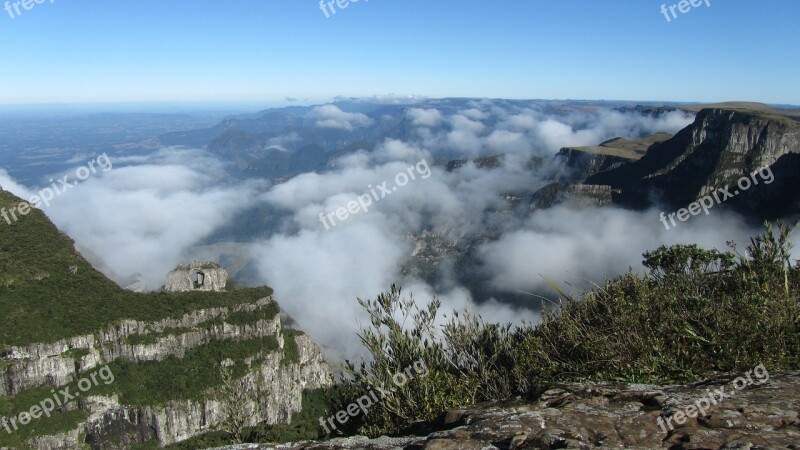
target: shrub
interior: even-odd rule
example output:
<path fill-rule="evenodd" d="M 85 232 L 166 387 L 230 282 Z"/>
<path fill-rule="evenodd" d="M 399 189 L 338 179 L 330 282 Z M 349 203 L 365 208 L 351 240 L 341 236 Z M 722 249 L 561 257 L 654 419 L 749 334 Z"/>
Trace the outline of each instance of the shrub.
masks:
<path fill-rule="evenodd" d="M 339 407 L 350 403 L 377 385 L 391 386 L 391 376 L 422 360 L 429 369 L 428 376 L 416 378 L 377 403 L 355 426 L 358 432 L 373 435 L 402 433 L 417 421 L 430 421 L 444 409 L 519 395 L 534 395 L 541 385 L 557 381 L 612 380 L 635 382 L 679 382 L 695 380 L 725 372 L 741 372 L 763 363 L 769 370 L 800 369 L 800 263 L 790 261 L 790 229 L 782 224 L 776 231 L 768 223 L 765 233 L 752 239 L 743 256 L 731 243 L 732 252 L 705 250 L 691 244 L 663 247 L 644 254 L 645 274 L 630 272 L 608 280 L 577 298 L 560 297 L 559 308 L 544 309 L 541 323 L 516 326 L 485 323 L 481 318 L 468 312 L 439 317 L 440 302 L 434 298 L 425 308 L 419 308 L 411 295 L 405 299 L 396 285 L 375 300 L 358 300 L 370 317 L 370 323 L 359 335 L 372 360 L 356 365 L 348 361 Z"/>

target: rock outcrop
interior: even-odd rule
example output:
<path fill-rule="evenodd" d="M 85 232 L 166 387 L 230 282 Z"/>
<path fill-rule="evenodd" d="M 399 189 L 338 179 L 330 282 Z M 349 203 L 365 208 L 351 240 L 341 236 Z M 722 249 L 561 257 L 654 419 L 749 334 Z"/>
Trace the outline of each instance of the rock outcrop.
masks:
<path fill-rule="evenodd" d="M 516 400 L 449 411 L 422 436 L 399 438 L 368 439 L 361 437 L 335 439 L 323 442 L 304 442 L 282 445 L 245 445 L 225 449 L 278 449 L 282 450 L 363 449 L 379 450 L 400 449 L 452 450 L 531 449 L 712 449 L 800 448 L 800 372 L 772 374 L 768 382 L 736 390 L 730 385 L 734 377 L 681 386 L 663 386 L 599 383 L 557 385 L 549 388 L 532 401 Z M 722 387 L 726 397 L 700 414 L 694 413 L 677 424 L 678 413 L 689 412 L 687 408 Z"/>
<path fill-rule="evenodd" d="M 494 156 L 489 156 L 477 158 L 471 161 L 477 169 L 493 169 L 501 166 L 504 158 L 503 155 L 492 155 Z M 448 161 L 445 165 L 445 171 L 452 172 L 465 166 L 469 163 L 469 160 L 463 159 L 459 160 L 454 160 Z"/>
<path fill-rule="evenodd" d="M 195 261 L 190 264 L 180 265 L 168 274 L 165 286 L 165 291 L 170 292 L 207 291 L 224 291 L 227 283 L 228 275 L 227 271 L 218 264 L 211 262 L 197 262 Z"/>

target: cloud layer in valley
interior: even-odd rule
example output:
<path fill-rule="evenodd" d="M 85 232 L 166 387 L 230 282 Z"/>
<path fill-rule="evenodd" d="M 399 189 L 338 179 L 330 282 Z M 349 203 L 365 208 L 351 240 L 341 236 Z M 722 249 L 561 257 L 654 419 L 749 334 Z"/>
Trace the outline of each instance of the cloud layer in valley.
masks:
<path fill-rule="evenodd" d="M 588 279 L 596 282 L 631 268 L 641 270 L 641 253 L 665 243 L 691 242 L 722 248 L 730 238 L 743 243 L 752 232 L 734 215 L 719 211 L 666 232 L 654 211 L 632 212 L 614 208 L 575 210 L 562 206 L 528 216 L 517 214 L 507 199 L 511 193 L 530 193 L 547 184 L 555 151 L 564 146 L 593 145 L 616 136 L 639 137 L 661 131 L 675 133 L 694 119 L 679 111 L 656 117 L 610 110 L 557 112 L 479 101 L 459 111 L 443 111 L 418 103 L 404 113 L 413 127 L 411 135 L 403 140 L 388 139 L 371 148 L 340 157 L 328 172 L 302 174 L 273 187 L 265 181 L 232 179 L 227 165 L 198 150 L 165 148 L 149 156 L 114 160 L 115 169 L 72 190 L 46 211 L 61 229 L 101 258 L 116 273 L 126 276 L 140 271 L 151 288 L 159 287 L 170 269 L 187 258 L 197 244 L 247 210 L 264 207 L 285 215 L 281 227 L 242 242 L 260 282 L 272 286 L 283 309 L 293 316 L 300 327 L 328 349 L 330 356 L 354 356 L 361 351 L 354 331 L 365 322 L 355 298 L 372 298 L 395 282 L 424 303 L 437 294 L 447 309 L 475 308 L 489 320 L 504 321 L 537 320 L 536 312 L 484 299 L 476 304 L 453 274 L 454 258 L 444 258 L 431 284 L 407 270 L 410 256 L 426 250 L 418 238 L 425 229 L 437 234 L 441 248 L 458 249 L 462 243 L 475 240 L 477 264 L 492 287 L 501 292 L 537 291 L 546 287 L 544 277 L 557 282 Z M 432 176 L 408 183 L 370 206 L 369 211 L 355 214 L 328 230 L 320 223 L 319 213 L 334 211 L 386 181 L 390 187 L 398 175 L 423 160 L 431 164 Z M 326 104 L 313 110 L 316 126 L 348 130 L 370 126 L 376 119 Z M 503 154 L 498 168 L 479 168 L 471 163 L 451 172 L 433 161 Z M 13 192 L 25 190 L 0 171 L 0 183 Z M 529 164 L 536 157 L 545 164 Z"/>

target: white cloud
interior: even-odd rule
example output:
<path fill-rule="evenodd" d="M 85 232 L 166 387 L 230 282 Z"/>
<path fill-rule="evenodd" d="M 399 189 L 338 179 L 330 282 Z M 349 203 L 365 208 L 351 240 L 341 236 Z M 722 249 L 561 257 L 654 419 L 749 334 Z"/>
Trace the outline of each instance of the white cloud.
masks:
<path fill-rule="evenodd" d="M 709 216 L 698 216 L 676 228 L 667 231 L 659 220 L 659 212 L 655 210 L 637 212 L 608 207 L 578 210 L 561 206 L 532 215 L 525 226 L 481 247 L 482 257 L 492 276 L 493 283 L 496 288 L 510 292 L 547 289 L 546 278 L 566 290 L 568 284 L 588 288 L 588 282 L 601 284 L 606 277 L 624 273 L 630 267 L 641 272 L 642 253 L 656 248 L 663 244 L 695 243 L 703 247 L 712 247 L 727 251 L 726 241 L 747 242 L 749 236 L 760 233 L 758 229 L 751 229 L 735 214 L 719 211 Z"/>
<path fill-rule="evenodd" d="M 411 119 L 413 124 L 417 126 L 423 126 L 432 128 L 440 125 L 443 120 L 443 116 L 437 109 L 410 108 L 407 112 L 407 116 Z"/>
<path fill-rule="evenodd" d="M 488 114 L 476 108 L 472 108 L 466 110 L 460 111 L 460 114 L 468 118 L 475 120 L 483 120 L 487 118 Z"/>
<path fill-rule="evenodd" d="M 526 139 L 525 134 L 503 130 L 495 130 L 486 138 L 486 142 L 489 149 L 494 153 L 511 153 L 530 152 L 532 145 L 530 140 Z"/>
<path fill-rule="evenodd" d="M 476 134 L 482 133 L 486 128 L 484 124 L 479 121 L 470 119 L 463 115 L 455 115 L 450 118 L 451 125 L 454 130 L 459 131 L 467 131 Z"/>
<path fill-rule="evenodd" d="M 323 105 L 313 109 L 312 115 L 318 119 L 315 126 L 323 128 L 336 128 L 351 131 L 355 128 L 365 127 L 370 125 L 374 122 L 369 117 L 361 113 L 348 113 L 343 111 L 334 105 Z"/>
<path fill-rule="evenodd" d="M 508 118 L 505 123 L 501 125 L 515 131 L 523 131 L 531 129 L 536 126 L 537 120 L 534 116 L 526 114 L 517 114 L 509 117 Z"/>
<path fill-rule="evenodd" d="M 290 132 L 288 134 L 272 138 L 268 140 L 268 147 L 280 150 L 285 152 L 289 150 L 288 146 L 302 141 L 302 139 L 297 132 Z"/>
<path fill-rule="evenodd" d="M 23 200 L 27 200 L 37 192 L 28 188 L 18 183 L 13 179 L 11 177 L 5 169 L 0 168 L 0 187 L 5 190 L 23 199 Z"/>

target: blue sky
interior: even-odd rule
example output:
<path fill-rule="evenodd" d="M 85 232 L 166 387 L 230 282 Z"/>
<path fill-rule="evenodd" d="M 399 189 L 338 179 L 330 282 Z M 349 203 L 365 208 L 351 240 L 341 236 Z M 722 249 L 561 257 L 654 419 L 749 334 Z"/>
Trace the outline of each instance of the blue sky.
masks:
<path fill-rule="evenodd" d="M 494 2 L 466 0 L 360 0 L 327 19 L 316 0 L 53 0 L 46 0 L 13 19 L 6 10 L 0 13 L 0 104 L 114 102 L 280 101 L 287 97 L 320 101 L 336 96 L 415 95 L 434 97 L 475 97 L 697 101 L 740 100 L 800 104 L 800 35 L 797 31 L 800 3 L 795 0 L 712 0 L 667 23 L 659 7 L 678 3 L 670 0 L 502 0 Z"/>

